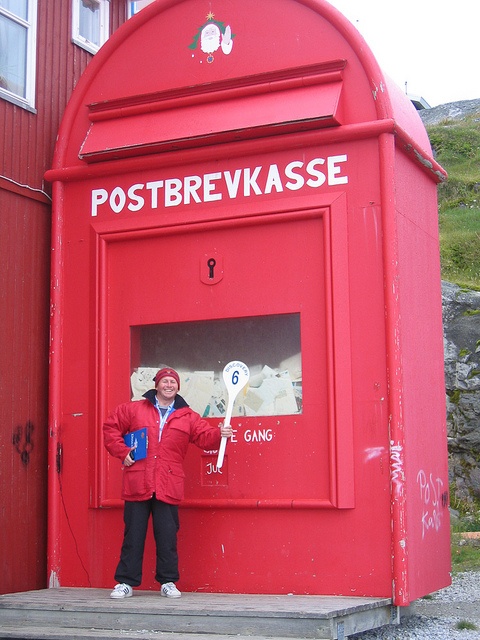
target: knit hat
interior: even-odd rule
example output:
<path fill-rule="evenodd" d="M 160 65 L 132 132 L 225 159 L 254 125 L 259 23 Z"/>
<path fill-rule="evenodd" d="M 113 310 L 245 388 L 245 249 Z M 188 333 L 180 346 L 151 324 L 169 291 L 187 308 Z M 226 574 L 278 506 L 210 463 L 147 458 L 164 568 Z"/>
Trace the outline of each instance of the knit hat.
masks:
<path fill-rule="evenodd" d="M 180 388 L 180 379 L 179 375 L 174 369 L 168 368 L 163 368 L 157 372 L 154 379 L 155 387 L 156 387 L 158 383 L 162 378 L 167 377 L 171 377 L 175 379 L 178 385 L 179 390 Z"/>

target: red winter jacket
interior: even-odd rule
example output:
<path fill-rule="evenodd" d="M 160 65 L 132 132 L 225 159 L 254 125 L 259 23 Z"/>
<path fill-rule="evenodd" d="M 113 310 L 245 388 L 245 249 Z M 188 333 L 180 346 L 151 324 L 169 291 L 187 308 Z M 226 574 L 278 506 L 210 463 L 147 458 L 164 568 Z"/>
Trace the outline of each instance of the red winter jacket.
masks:
<path fill-rule="evenodd" d="M 156 391 L 153 389 L 144 394 L 145 400 L 135 401 L 120 404 L 111 414 L 103 425 L 104 443 L 109 453 L 123 461 L 131 449 L 123 441 L 123 436 L 130 432 L 144 427 L 148 427 L 148 451 L 145 459 L 135 461 L 133 465 L 123 468 L 122 499 L 129 501 L 141 501 L 149 499 L 155 494 L 157 499 L 170 504 L 178 504 L 184 498 L 184 477 L 183 462 L 190 442 L 205 450 L 219 449 L 221 437 L 219 428 L 212 426 L 197 413 L 192 410 L 181 396 L 176 396 L 174 405 L 175 409 L 166 420 L 159 443 L 159 415 L 154 403 Z"/>

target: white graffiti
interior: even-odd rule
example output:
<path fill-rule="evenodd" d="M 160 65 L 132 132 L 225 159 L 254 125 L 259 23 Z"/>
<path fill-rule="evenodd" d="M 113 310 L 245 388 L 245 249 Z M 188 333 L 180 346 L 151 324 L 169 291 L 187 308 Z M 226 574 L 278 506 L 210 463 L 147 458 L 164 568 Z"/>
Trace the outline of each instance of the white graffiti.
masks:
<path fill-rule="evenodd" d="M 403 449 L 402 445 L 391 442 L 390 451 L 391 475 L 391 480 L 394 492 L 397 494 L 403 491 L 405 477 L 404 472 Z"/>
<path fill-rule="evenodd" d="M 442 525 L 443 511 L 443 493 L 444 483 L 440 477 L 434 477 L 431 472 L 428 476 L 424 470 L 420 470 L 417 475 L 417 481 L 420 491 L 420 498 L 422 505 L 422 515 L 421 519 L 422 531 L 422 540 L 428 531 L 433 529 L 438 532 Z"/>

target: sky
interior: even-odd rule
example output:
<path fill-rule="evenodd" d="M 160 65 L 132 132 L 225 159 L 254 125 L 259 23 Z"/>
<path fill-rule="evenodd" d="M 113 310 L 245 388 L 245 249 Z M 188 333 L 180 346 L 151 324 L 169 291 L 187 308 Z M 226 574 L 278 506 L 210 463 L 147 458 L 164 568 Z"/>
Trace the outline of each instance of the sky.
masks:
<path fill-rule="evenodd" d="M 387 75 L 408 94 L 423 97 L 431 107 L 454 101 L 480 99 L 480 0 L 327 0 L 335 7 L 357 28 L 369 46 L 383 72 Z"/>

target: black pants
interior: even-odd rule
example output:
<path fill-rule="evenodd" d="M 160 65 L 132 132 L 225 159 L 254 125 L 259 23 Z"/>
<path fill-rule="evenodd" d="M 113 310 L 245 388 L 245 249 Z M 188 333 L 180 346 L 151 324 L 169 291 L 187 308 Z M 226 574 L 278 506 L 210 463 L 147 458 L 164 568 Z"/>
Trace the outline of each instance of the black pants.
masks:
<path fill-rule="evenodd" d="M 159 501 L 154 497 L 149 500 L 137 502 L 126 501 L 124 507 L 124 518 L 125 528 L 120 560 L 115 573 L 115 580 L 120 583 L 125 583 L 131 586 L 140 586 L 142 579 L 142 569 L 145 541 L 150 513 L 152 516 L 154 536 L 156 545 L 156 574 L 155 579 L 160 583 L 175 582 L 179 579 L 177 545 L 177 532 L 179 528 L 178 507 Z"/>

